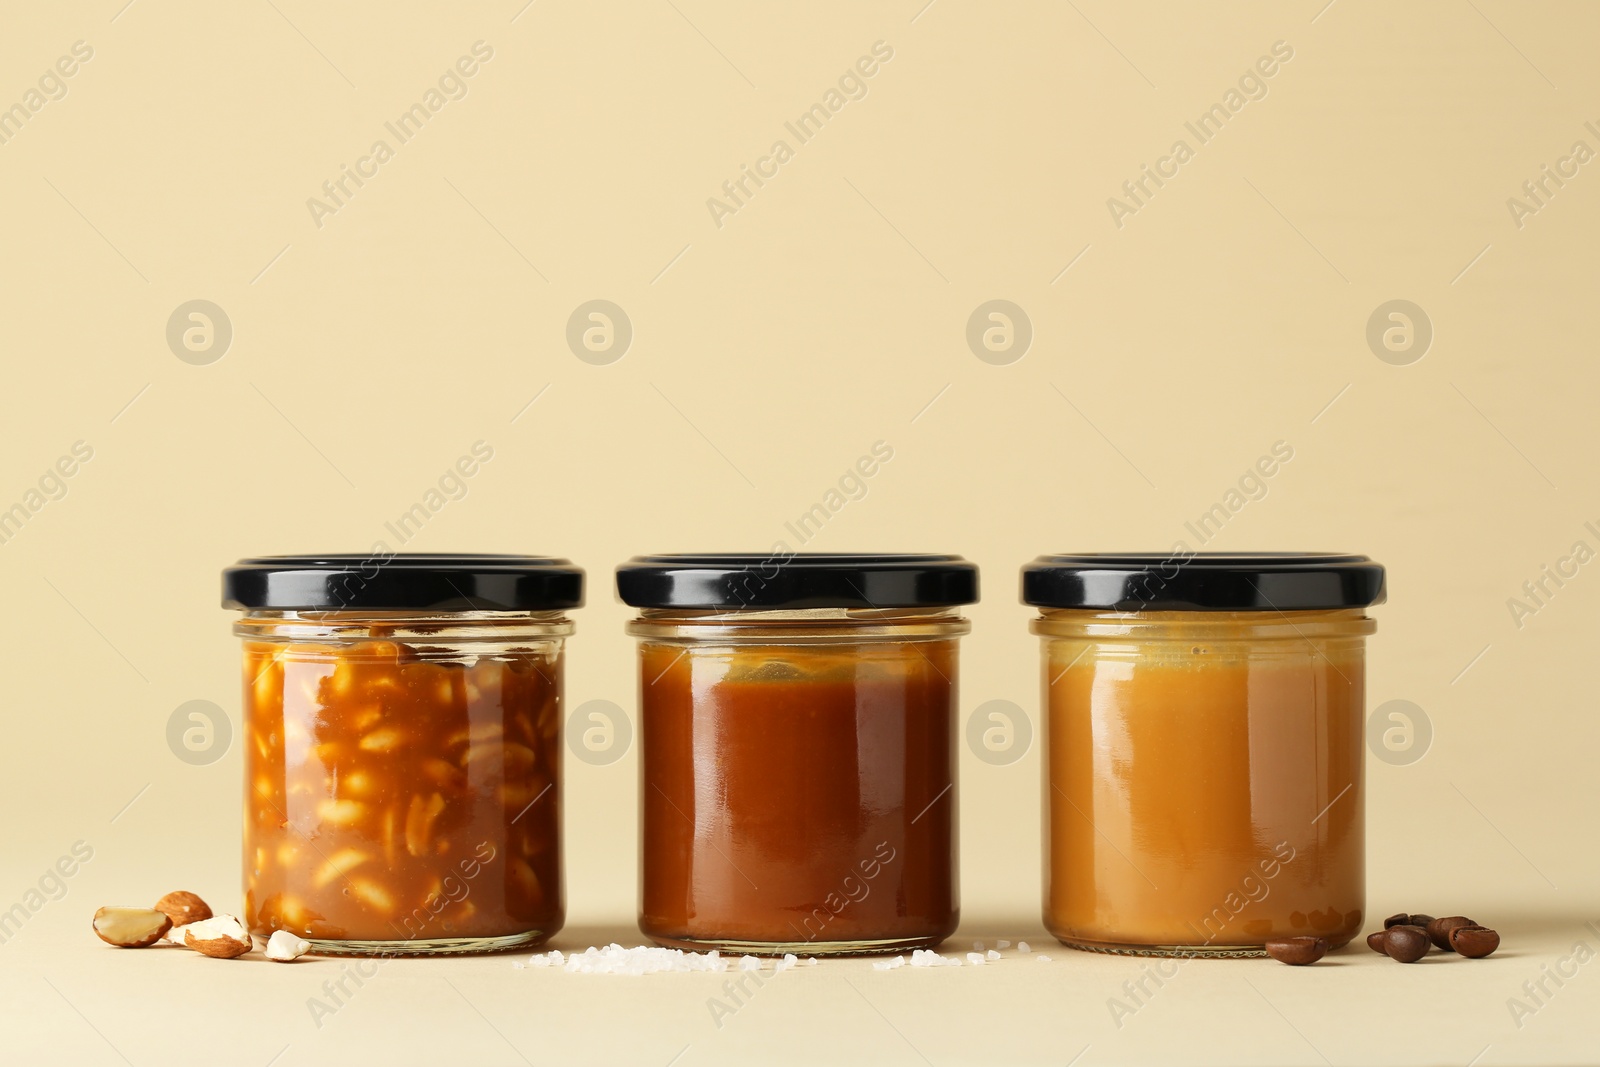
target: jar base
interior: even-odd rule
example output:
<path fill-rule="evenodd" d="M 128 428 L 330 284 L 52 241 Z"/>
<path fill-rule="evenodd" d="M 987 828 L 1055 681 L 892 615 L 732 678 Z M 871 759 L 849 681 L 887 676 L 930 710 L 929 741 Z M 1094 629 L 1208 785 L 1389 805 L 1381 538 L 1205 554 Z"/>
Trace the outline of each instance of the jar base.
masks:
<path fill-rule="evenodd" d="M 1263 946 L 1257 945 L 1146 945 L 1124 944 L 1062 938 L 1058 936 L 1057 940 L 1067 947 L 1082 951 L 1127 956 L 1182 958 L 1261 958 L 1267 955 Z"/>
<path fill-rule="evenodd" d="M 488 937 L 471 937 L 432 939 L 376 940 L 309 939 L 312 954 L 333 956 L 377 956 L 381 957 L 485 954 L 524 950 L 542 945 L 555 931 L 535 931 Z"/>
<path fill-rule="evenodd" d="M 649 940 L 660 946 L 700 952 L 717 951 L 721 953 L 769 957 L 778 957 L 789 953 L 805 957 L 893 955 L 919 949 L 932 949 L 946 939 L 946 935 L 931 935 L 885 939 L 835 941 L 757 942 L 727 939 L 678 938 L 646 933 Z"/>

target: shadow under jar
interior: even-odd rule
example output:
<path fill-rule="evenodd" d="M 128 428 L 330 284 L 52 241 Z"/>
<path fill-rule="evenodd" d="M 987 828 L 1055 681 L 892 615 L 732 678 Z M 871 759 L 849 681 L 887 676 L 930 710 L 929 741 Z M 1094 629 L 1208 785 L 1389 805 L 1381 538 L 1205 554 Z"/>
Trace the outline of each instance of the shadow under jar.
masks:
<path fill-rule="evenodd" d="M 689 949 L 827 955 L 893 952 L 936 945 L 958 924 L 956 746 L 958 638 L 971 628 L 957 606 L 977 600 L 977 567 L 955 555 L 690 555 L 638 557 L 618 568 L 618 594 L 641 613 L 627 629 L 640 640 L 641 828 L 640 928 L 655 943 Z"/>
<path fill-rule="evenodd" d="M 307 939 L 321 953 L 407 955 L 494 951 L 538 945 L 561 927 L 564 917 L 560 787 L 563 641 L 573 630 L 564 610 L 582 604 L 582 571 L 563 560 L 523 556 L 402 554 L 368 559 L 353 556 L 267 557 L 243 560 L 224 571 L 224 605 L 244 611 L 234 630 L 243 640 L 245 787 L 244 853 L 245 925 L 260 938 L 282 928 Z"/>
<path fill-rule="evenodd" d="M 1022 600 L 1041 609 L 1031 629 L 1043 638 L 1044 770 L 1044 925 L 1070 947 L 1117 953 L 1177 956 L 1259 956 L 1270 939 L 1315 934 L 1340 947 L 1361 929 L 1365 904 L 1364 803 L 1363 785 L 1365 637 L 1375 630 L 1364 609 L 1385 599 L 1384 570 L 1365 556 L 1291 553 L 1241 554 L 1045 555 L 1023 569 Z"/>

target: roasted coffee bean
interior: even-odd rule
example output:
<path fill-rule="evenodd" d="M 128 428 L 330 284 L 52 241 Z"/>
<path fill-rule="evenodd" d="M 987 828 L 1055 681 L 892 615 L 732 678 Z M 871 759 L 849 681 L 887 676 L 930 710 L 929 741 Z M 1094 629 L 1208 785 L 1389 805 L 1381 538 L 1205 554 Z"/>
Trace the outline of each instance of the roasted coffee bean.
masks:
<path fill-rule="evenodd" d="M 1385 931 L 1384 944 L 1386 954 L 1399 962 L 1406 963 L 1416 962 L 1428 953 L 1431 943 L 1429 936 L 1425 929 L 1410 925 L 1397 925 Z"/>
<path fill-rule="evenodd" d="M 1453 928 L 1449 934 L 1450 943 L 1454 951 L 1467 958 L 1481 958 L 1490 955 L 1498 948 L 1500 941 L 1498 933 L 1491 929 L 1476 925 Z"/>
<path fill-rule="evenodd" d="M 1381 954 L 1388 954 L 1385 945 L 1386 930 L 1374 932 L 1368 935 L 1366 939 L 1366 943 L 1370 949 Z"/>
<path fill-rule="evenodd" d="M 1313 936 L 1297 936 L 1267 942 L 1264 947 L 1268 955 L 1282 963 L 1297 966 L 1314 963 L 1323 957 L 1329 947 L 1329 942 L 1322 938 Z"/>
<path fill-rule="evenodd" d="M 1413 925 L 1425 928 L 1434 921 L 1434 917 L 1419 913 L 1415 914 L 1398 913 L 1385 919 L 1384 924 L 1385 929 L 1397 925 Z"/>
<path fill-rule="evenodd" d="M 1434 945 L 1444 951 L 1454 951 L 1450 943 L 1450 932 L 1454 929 L 1462 927 L 1479 925 L 1472 920 L 1463 916 L 1449 916 L 1434 919 L 1426 925 L 1426 932 Z"/>

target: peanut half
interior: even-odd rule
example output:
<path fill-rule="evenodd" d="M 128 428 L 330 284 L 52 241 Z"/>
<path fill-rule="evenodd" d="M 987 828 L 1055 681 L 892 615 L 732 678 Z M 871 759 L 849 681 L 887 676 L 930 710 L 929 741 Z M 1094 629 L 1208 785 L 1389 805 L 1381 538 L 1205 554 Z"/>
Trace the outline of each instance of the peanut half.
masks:
<path fill-rule="evenodd" d="M 171 927 L 171 919 L 163 912 L 153 909 L 122 907 L 102 907 L 96 911 L 93 920 L 94 932 L 106 943 L 125 948 L 142 948 L 155 944 Z"/>

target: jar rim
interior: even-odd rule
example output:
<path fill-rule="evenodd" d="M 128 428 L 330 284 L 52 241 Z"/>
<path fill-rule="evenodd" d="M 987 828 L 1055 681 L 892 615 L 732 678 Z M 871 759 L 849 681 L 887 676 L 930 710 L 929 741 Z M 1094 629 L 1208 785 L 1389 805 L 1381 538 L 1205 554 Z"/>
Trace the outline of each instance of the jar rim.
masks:
<path fill-rule="evenodd" d="M 969 634 L 972 625 L 955 606 L 916 608 L 825 608 L 738 610 L 641 608 L 640 615 L 626 624 L 626 633 L 648 641 L 723 644 L 849 644 L 880 641 L 941 640 Z"/>
<path fill-rule="evenodd" d="M 563 611 L 466 611 L 247 609 L 232 626 L 234 634 L 248 642 L 352 647 L 370 642 L 406 644 L 415 647 L 430 645 L 479 645 L 514 644 L 564 638 L 574 633 L 574 623 Z"/>
<path fill-rule="evenodd" d="M 1029 624 L 1030 632 L 1046 639 L 1055 639 L 1118 642 L 1173 641 L 1185 643 L 1195 641 L 1248 644 L 1254 642 L 1278 640 L 1300 641 L 1367 637 L 1376 631 L 1376 623 L 1361 607 L 1288 611 L 1256 610 L 1220 611 L 1173 610 L 1130 611 L 1044 608 Z"/>

